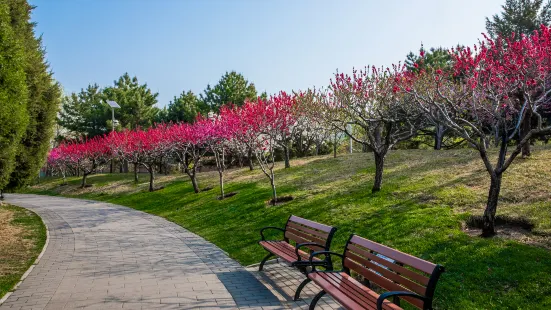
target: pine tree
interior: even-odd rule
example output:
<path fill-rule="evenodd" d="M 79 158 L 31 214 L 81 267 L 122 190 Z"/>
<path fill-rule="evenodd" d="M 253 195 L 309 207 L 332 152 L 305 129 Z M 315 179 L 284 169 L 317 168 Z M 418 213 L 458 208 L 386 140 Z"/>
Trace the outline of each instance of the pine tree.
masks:
<path fill-rule="evenodd" d="M 506 3 L 502 7 L 503 10 L 500 15 L 496 14 L 492 16 L 492 19 L 486 18 L 486 28 L 488 33 L 493 40 L 500 35 L 509 36 L 513 33 L 517 34 L 517 36 L 521 34 L 530 34 L 535 30 L 539 29 L 541 24 L 549 25 L 551 22 L 551 1 L 549 1 L 544 5 L 543 0 L 506 0 Z"/>
<path fill-rule="evenodd" d="M 20 144 L 16 159 L 16 166 L 12 173 L 8 187 L 15 188 L 29 184 L 37 175 L 40 168 L 44 165 L 54 131 L 55 120 L 59 105 L 61 92 L 59 84 L 54 80 L 45 57 L 45 51 L 43 47 L 41 38 L 36 38 L 34 32 L 35 24 L 31 20 L 31 13 L 34 7 L 28 4 L 26 0 L 11 0 L 10 8 L 11 23 L 15 33 L 24 48 L 24 62 L 28 95 L 27 109 L 29 122 Z"/>
<path fill-rule="evenodd" d="M 24 48 L 17 36 L 11 25 L 10 8 L 4 1 L 0 1 L 0 191 L 3 190 L 9 181 L 9 177 L 16 165 L 15 161 L 20 141 L 24 134 L 28 124 L 27 103 L 27 91 L 25 69 L 25 61 Z"/>
<path fill-rule="evenodd" d="M 182 121 L 188 123 L 193 123 L 199 113 L 203 114 L 208 113 L 208 107 L 191 91 L 185 92 L 185 91 L 180 94 L 179 98 L 175 96 L 173 100 L 169 103 L 167 111 L 167 121 L 178 122 Z"/>
<path fill-rule="evenodd" d="M 105 102 L 105 96 L 101 88 L 96 84 L 91 84 L 85 89 L 81 89 L 80 93 L 74 93 L 63 97 L 62 104 L 62 108 L 60 112 L 58 121 L 60 125 L 72 132 L 75 137 L 86 137 L 91 138 L 109 132 L 108 123 L 111 119 L 111 114 L 108 106 Z"/>
<path fill-rule="evenodd" d="M 156 119 L 159 109 L 155 107 L 157 101 L 158 93 L 154 93 L 148 88 L 147 84 L 139 84 L 137 77 L 131 77 L 127 72 L 114 82 L 114 86 L 105 88 L 104 93 L 107 99 L 116 101 L 121 108 L 115 110 L 115 118 L 119 121 L 121 126 L 125 128 L 134 129 L 139 127 L 146 128 L 150 127 Z"/>
<path fill-rule="evenodd" d="M 214 112 L 218 112 L 222 105 L 229 103 L 239 106 L 243 105 L 246 99 L 255 99 L 257 96 L 257 92 L 254 84 L 245 79 L 243 75 L 234 71 L 230 72 L 226 72 L 214 87 L 208 85 L 204 92 L 204 95 L 200 96 L 204 103 Z"/>

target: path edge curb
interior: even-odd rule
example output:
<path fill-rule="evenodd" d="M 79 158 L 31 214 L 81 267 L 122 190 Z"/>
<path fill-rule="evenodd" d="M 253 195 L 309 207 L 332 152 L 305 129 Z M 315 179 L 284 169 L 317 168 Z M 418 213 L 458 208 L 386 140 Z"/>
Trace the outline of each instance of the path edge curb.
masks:
<path fill-rule="evenodd" d="M 49 244 L 50 236 L 50 231 L 48 226 L 46 223 L 38 213 L 21 206 L 18 207 L 24 208 L 32 212 L 38 216 L 42 222 L 46 229 L 46 240 L 42 250 L 33 263 L 26 271 L 21 277 L 20 279 L 13 288 L 4 295 L 0 300 L 0 307 L 10 296 L 21 284 L 28 276 L 34 268 L 39 262 L 44 254 Z"/>

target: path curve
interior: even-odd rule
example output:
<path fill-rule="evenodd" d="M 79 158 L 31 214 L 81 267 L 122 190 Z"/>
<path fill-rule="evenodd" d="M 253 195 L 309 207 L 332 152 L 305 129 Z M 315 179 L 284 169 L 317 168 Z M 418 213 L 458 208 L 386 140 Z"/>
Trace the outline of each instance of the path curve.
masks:
<path fill-rule="evenodd" d="M 9 203 L 30 209 L 40 215 L 49 230 L 49 243 L 40 261 L 14 293 L 0 306 L 0 310 L 31 309 L 195 309 L 201 308 L 224 309 L 278 309 L 282 307 L 277 298 L 252 275 L 213 244 L 173 223 L 159 217 L 125 207 L 96 201 L 34 195 L 8 194 L 5 199 Z"/>

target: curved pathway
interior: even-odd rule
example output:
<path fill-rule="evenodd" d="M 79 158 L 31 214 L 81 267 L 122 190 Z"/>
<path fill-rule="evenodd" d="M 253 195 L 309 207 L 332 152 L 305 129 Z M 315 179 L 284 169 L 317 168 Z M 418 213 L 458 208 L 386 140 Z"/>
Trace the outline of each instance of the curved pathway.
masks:
<path fill-rule="evenodd" d="M 30 209 L 40 215 L 48 228 L 50 236 L 49 243 L 39 263 L 11 296 L 0 306 L 0 310 L 29 309 L 194 309 L 200 308 L 225 309 L 278 309 L 283 308 L 277 298 L 252 275 L 213 244 L 175 224 L 158 217 L 128 208 L 111 204 L 93 201 L 33 195 L 12 194 L 6 196 L 7 202 Z"/>

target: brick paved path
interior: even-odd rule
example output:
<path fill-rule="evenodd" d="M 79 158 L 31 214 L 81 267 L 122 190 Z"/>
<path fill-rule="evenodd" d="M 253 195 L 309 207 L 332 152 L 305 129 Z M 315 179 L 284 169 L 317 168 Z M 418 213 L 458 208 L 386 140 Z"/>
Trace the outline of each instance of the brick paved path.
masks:
<path fill-rule="evenodd" d="M 29 309 L 195 309 L 201 308 L 224 309 L 275 309 L 288 308 L 250 273 L 215 246 L 202 238 L 164 219 L 128 208 L 111 204 L 84 200 L 28 195 L 14 195 L 6 195 L 7 202 L 31 209 L 40 215 L 48 227 L 50 235 L 49 244 L 40 262 L 12 295 L 0 306 L 0 310 Z"/>

